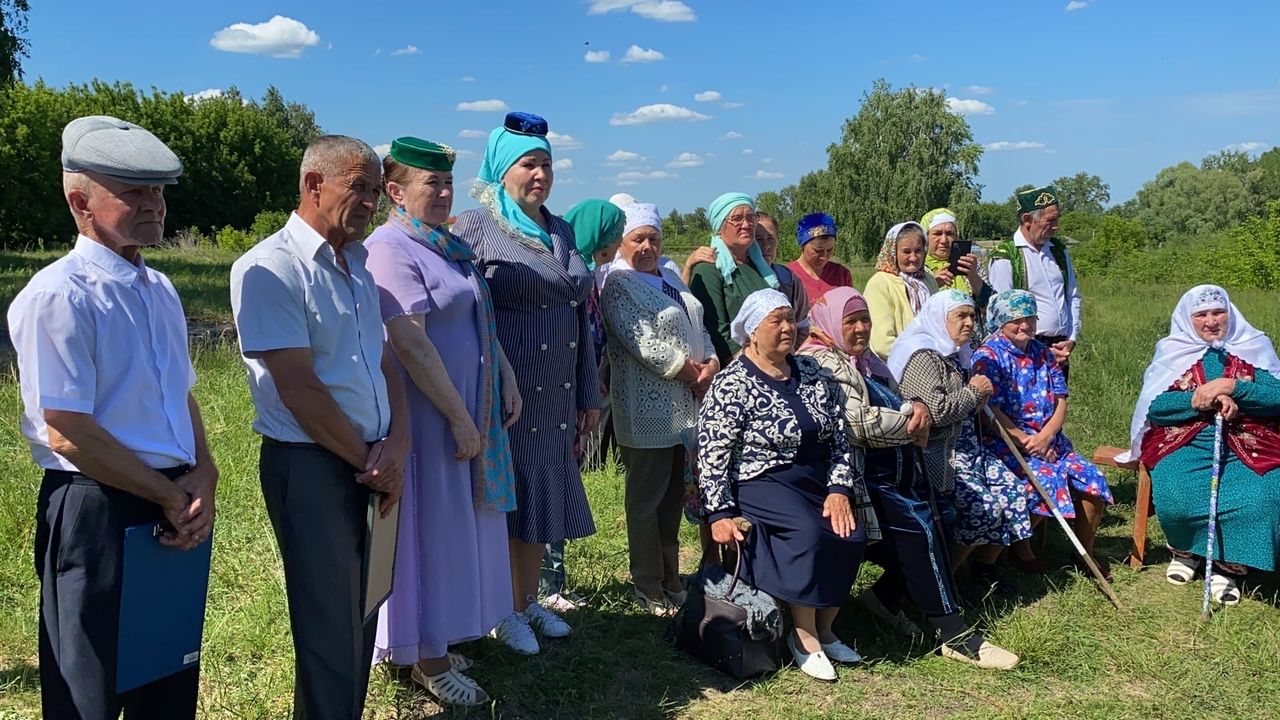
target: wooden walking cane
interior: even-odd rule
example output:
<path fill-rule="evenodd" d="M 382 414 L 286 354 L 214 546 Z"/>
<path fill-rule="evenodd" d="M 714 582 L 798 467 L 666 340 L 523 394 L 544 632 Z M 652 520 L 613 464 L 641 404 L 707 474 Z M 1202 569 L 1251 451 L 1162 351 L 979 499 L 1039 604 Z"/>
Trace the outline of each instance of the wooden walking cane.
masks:
<path fill-rule="evenodd" d="M 1100 570 L 1091 556 L 1084 550 L 1083 546 L 1065 518 L 1058 509 L 1055 501 L 1036 478 L 1036 474 L 1027 462 L 1019 449 L 1004 427 L 1000 424 L 989 406 L 984 406 L 983 410 L 995 426 L 1005 444 L 1014 455 L 1030 483 L 1045 502 L 1063 530 L 1109 600 L 1118 611 L 1123 609 L 1110 584 Z"/>

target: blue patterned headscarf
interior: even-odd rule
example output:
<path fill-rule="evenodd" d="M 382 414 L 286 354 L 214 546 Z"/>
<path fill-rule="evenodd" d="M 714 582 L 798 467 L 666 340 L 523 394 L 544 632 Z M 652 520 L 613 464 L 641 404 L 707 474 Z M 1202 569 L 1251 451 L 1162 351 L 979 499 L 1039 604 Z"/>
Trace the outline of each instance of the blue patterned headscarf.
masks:
<path fill-rule="evenodd" d="M 743 193 L 732 192 L 721 195 L 712 202 L 708 209 L 708 214 L 712 231 L 710 245 L 716 252 L 715 265 L 720 272 L 726 285 L 733 285 L 732 275 L 737 266 L 731 252 L 719 235 L 720 229 L 733 209 L 745 205 L 754 212 L 755 206 L 751 197 Z M 765 260 L 757 243 L 753 240 L 748 249 L 748 260 L 761 275 L 770 288 L 779 288 L 779 283 L 771 266 Z"/>
<path fill-rule="evenodd" d="M 1010 289 L 993 296 L 989 302 L 987 312 L 987 323 L 989 333 L 996 333 L 1004 324 L 1024 318 L 1037 316 L 1038 312 L 1035 297 L 1029 291 L 1018 289 Z"/>
<path fill-rule="evenodd" d="M 551 156 L 551 145 L 545 136 L 515 133 L 504 127 L 498 127 L 491 132 L 478 178 L 482 184 L 472 195 L 489 209 L 505 230 L 538 241 L 548 249 L 552 249 L 552 240 L 549 234 L 524 212 L 514 200 L 509 197 L 502 185 L 502 179 L 510 168 L 525 155 L 539 149 Z"/>

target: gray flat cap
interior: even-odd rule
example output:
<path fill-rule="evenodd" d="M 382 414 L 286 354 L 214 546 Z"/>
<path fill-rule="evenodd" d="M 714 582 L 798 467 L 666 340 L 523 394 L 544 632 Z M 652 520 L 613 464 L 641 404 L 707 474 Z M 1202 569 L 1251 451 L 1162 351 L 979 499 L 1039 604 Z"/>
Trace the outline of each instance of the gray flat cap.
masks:
<path fill-rule="evenodd" d="M 68 123 L 63 132 L 61 161 L 64 171 L 97 173 L 127 184 L 144 185 L 175 184 L 182 171 L 181 161 L 165 144 L 149 131 L 137 125 L 110 116 L 87 116 L 78 118 Z"/>

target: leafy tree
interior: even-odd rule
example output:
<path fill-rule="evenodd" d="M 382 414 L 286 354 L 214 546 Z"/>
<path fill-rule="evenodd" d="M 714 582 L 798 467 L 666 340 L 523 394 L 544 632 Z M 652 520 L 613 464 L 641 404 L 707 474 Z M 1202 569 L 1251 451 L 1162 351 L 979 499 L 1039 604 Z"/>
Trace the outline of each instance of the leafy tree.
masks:
<path fill-rule="evenodd" d="M 966 205 L 976 202 L 980 189 L 974 180 L 982 151 L 964 118 L 949 112 L 942 92 L 911 87 L 895 91 L 881 78 L 864 97 L 857 115 L 844 122 L 841 139 L 828 147 L 828 171 L 816 177 L 815 190 L 841 228 L 841 233 L 862 256 L 872 256 L 881 244 L 887 227 L 904 219 L 917 218 L 933 207 Z M 799 193 L 807 201 L 810 192 Z"/>
<path fill-rule="evenodd" d="M 1259 178 L 1256 188 L 1259 199 L 1264 202 L 1275 200 L 1280 200 L 1280 147 L 1276 147 L 1260 155 L 1256 162 L 1256 166 L 1259 172 Z"/>
<path fill-rule="evenodd" d="M 1017 226 L 1016 210 L 1007 202 L 1001 203 L 987 202 L 963 205 L 956 209 L 962 237 L 966 239 L 981 240 L 994 240 L 1011 237 Z"/>
<path fill-rule="evenodd" d="M 29 44 L 24 35 L 27 28 L 27 15 L 29 11 L 29 0 L 0 0 L 0 85 L 5 85 L 22 79 L 21 59 L 28 57 Z"/>
<path fill-rule="evenodd" d="M 1080 241 L 1071 251 L 1074 263 L 1081 273 L 1087 275 L 1104 274 L 1115 261 L 1144 247 L 1149 239 L 1145 228 L 1139 222 L 1112 214 L 1101 215 L 1086 215 L 1086 218 L 1098 218 L 1095 229 L 1087 240 L 1080 237 L 1081 232 L 1070 236 Z M 1064 215 L 1064 219 L 1072 215 L 1079 215 L 1079 211 Z"/>
<path fill-rule="evenodd" d="M 1057 190 L 1063 212 L 1076 211 L 1097 214 L 1103 213 L 1103 206 L 1110 202 L 1109 185 L 1103 182 L 1099 176 L 1081 172 L 1073 176 L 1060 177 L 1053 183 Z"/>
<path fill-rule="evenodd" d="M 1239 223 L 1251 214 L 1261 209 L 1237 175 L 1225 169 L 1200 169 L 1187 161 L 1164 169 L 1142 187 L 1137 194 L 1138 217 L 1151 232 L 1163 240 L 1173 234 L 1186 235 L 1198 235 L 1223 229 Z"/>

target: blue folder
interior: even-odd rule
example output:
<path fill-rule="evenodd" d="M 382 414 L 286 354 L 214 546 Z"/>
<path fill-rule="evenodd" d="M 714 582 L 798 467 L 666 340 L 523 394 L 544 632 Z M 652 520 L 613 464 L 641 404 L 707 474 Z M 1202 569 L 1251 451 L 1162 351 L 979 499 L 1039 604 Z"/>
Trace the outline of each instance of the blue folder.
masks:
<path fill-rule="evenodd" d="M 116 693 L 125 692 L 192 667 L 199 661 L 211 559 L 212 538 L 189 551 L 163 546 L 158 539 L 159 526 L 153 522 L 127 528 L 125 532 L 117 662 Z"/>

